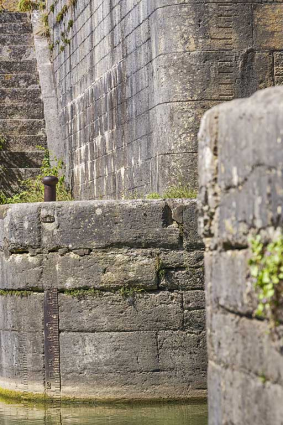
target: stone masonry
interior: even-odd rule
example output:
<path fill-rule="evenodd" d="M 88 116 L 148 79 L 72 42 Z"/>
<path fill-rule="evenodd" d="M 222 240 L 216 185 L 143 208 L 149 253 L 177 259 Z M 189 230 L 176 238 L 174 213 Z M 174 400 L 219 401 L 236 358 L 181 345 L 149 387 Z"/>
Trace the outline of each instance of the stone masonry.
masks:
<path fill-rule="evenodd" d="M 76 199 L 120 198 L 124 196 L 157 192 L 161 193 L 171 185 L 182 184 L 197 189 L 197 134 L 201 117 L 206 110 L 220 102 L 238 97 L 248 96 L 258 89 L 282 83 L 283 33 L 283 2 L 255 0 L 248 1 L 162 0 L 79 0 L 74 8 L 69 9 L 61 21 L 57 19 L 67 0 L 48 0 L 48 6 L 55 5 L 54 13 L 50 12 L 49 19 L 52 35 L 54 69 L 60 105 L 61 116 L 65 131 L 67 174 L 71 180 Z"/>
<path fill-rule="evenodd" d="M 91 399 L 182 399 L 206 396 L 206 350 L 203 275 L 203 244 L 197 234 L 196 201 L 90 201 L 0 206 L 0 388 L 28 393 L 35 393 L 57 398 L 64 397 Z"/>
<path fill-rule="evenodd" d="M 0 17 L 0 190 L 7 195 L 13 194 L 18 188 L 19 181 L 37 175 L 44 153 L 38 149 L 38 145 L 45 147 L 46 142 L 44 114 L 34 49 L 34 43 L 31 24 L 26 14 L 19 13 L 1 12 Z"/>
<path fill-rule="evenodd" d="M 208 352 L 209 356 L 209 425 L 282 425 L 283 411 L 283 322 L 271 333 L 268 321 L 255 319 L 254 314 L 258 301 L 249 274 L 248 260 L 251 255 L 247 238 L 251 235 L 260 234 L 265 242 L 273 240 L 278 229 L 282 229 L 283 179 L 282 175 L 283 165 L 283 87 L 263 90 L 247 100 L 237 100 L 217 107 L 208 112 L 203 119 L 199 138 L 200 206 L 200 224 L 206 247 L 205 259 L 206 279 Z"/>

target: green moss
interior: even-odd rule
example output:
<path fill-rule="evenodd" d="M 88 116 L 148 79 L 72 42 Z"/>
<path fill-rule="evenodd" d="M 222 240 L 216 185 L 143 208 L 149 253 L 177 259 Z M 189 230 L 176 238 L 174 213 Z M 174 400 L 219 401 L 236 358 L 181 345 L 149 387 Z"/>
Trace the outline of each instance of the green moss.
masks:
<path fill-rule="evenodd" d="M 61 10 L 57 15 L 56 18 L 57 23 L 59 23 L 63 20 L 64 16 L 64 15 Z"/>
<path fill-rule="evenodd" d="M 90 289 L 81 289 L 65 290 L 61 291 L 63 294 L 69 296 L 79 298 L 84 298 L 89 296 L 96 297 L 101 296 L 103 292 L 99 290 L 92 288 L 88 288 Z"/>
<path fill-rule="evenodd" d="M 125 405 L 131 404 L 150 405 L 162 403 L 165 401 L 163 398 L 157 399 L 131 399 L 123 398 L 119 399 L 113 398 L 86 398 L 62 397 L 58 400 L 57 398 L 52 398 L 43 393 L 37 394 L 28 392 L 24 392 L 8 390 L 0 388 L 0 397 L 5 403 L 24 402 L 28 405 L 36 404 L 43 407 L 47 404 L 51 404 L 58 403 L 61 405 L 82 404 L 90 404 L 109 405 L 113 406 L 115 404 L 120 405 L 124 404 Z M 166 401 L 166 403 L 188 403 L 188 397 L 178 397 Z M 198 397 L 190 398 L 189 402 L 193 404 L 195 402 L 199 403 L 201 402 L 206 403 L 206 398 L 203 394 Z"/>
<path fill-rule="evenodd" d="M 22 290 L 0 290 L 0 296 L 14 296 L 23 297 L 27 297 L 33 293 L 32 291 Z"/>
<path fill-rule="evenodd" d="M 73 20 L 69 20 L 67 29 L 68 31 L 73 27 L 74 23 L 74 21 Z"/>
<path fill-rule="evenodd" d="M 110 293 L 114 294 L 117 293 L 121 295 L 121 296 L 125 298 L 135 295 L 133 294 L 141 293 L 145 292 L 145 290 L 141 288 L 137 287 L 127 287 L 125 286 L 121 288 L 113 289 L 105 288 L 104 290 L 92 288 L 75 289 L 67 290 L 61 290 L 60 293 L 69 296 L 81 299 L 88 297 L 99 297 L 103 295 L 103 294 Z"/>
<path fill-rule="evenodd" d="M 145 292 L 145 290 L 141 288 L 137 287 L 123 287 L 118 290 L 118 293 L 124 298 L 134 297 L 136 294 Z"/>
<path fill-rule="evenodd" d="M 31 402 L 35 401 L 36 402 L 44 402 L 48 399 L 44 393 L 40 394 L 36 394 L 28 392 L 24 392 L 8 390 L 6 389 L 0 388 L 0 395 L 6 402 L 6 400 L 19 401 L 24 401 L 26 400 Z"/>

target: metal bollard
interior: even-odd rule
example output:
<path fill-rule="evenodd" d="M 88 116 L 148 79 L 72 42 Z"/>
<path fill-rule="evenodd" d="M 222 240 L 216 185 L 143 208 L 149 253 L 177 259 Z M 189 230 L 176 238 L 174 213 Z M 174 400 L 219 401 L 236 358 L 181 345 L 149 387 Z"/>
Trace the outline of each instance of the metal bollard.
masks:
<path fill-rule="evenodd" d="M 48 176 L 43 178 L 42 182 L 44 185 L 44 202 L 55 202 L 56 200 L 56 186 L 58 182 L 58 178 L 54 176 Z"/>

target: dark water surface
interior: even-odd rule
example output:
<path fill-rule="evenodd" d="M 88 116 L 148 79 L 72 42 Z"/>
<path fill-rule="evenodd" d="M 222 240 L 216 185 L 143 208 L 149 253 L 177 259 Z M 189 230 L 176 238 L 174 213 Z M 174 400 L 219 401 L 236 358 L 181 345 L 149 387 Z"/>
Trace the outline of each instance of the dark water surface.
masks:
<path fill-rule="evenodd" d="M 96 406 L 84 405 L 74 405 L 57 407 L 22 404 L 14 402 L 0 401 L 0 425 L 13 425 L 17 424 L 28 425 L 87 425 L 91 424 L 106 425 L 112 424 L 119 425 L 207 425 L 207 408 L 206 404 L 179 404 L 131 405 Z"/>

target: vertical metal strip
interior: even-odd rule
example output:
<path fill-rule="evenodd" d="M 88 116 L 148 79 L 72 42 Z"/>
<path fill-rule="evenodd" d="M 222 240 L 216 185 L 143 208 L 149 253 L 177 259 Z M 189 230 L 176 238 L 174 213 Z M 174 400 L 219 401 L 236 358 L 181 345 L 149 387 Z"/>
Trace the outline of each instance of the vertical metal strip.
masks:
<path fill-rule="evenodd" d="M 60 356 L 59 335 L 59 316 L 58 293 L 58 289 L 52 289 L 45 291 L 44 302 L 44 340 L 45 362 L 45 392 L 48 397 L 60 398 L 61 394 Z"/>

